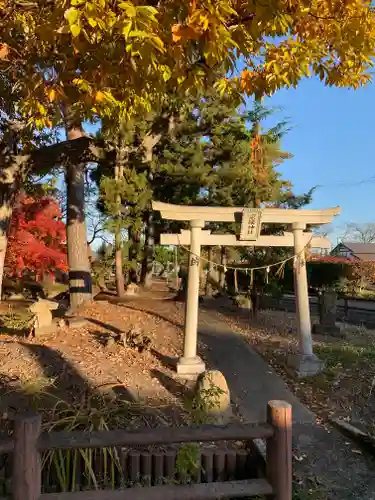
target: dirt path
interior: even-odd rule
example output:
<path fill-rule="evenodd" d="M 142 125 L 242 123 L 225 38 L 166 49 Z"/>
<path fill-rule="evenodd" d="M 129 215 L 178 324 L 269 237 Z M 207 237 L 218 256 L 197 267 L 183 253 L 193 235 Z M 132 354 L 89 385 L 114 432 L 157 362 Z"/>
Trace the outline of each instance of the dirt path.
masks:
<path fill-rule="evenodd" d="M 298 499 L 310 498 L 322 500 L 347 500 L 375 498 L 375 463 L 363 456 L 357 448 L 334 429 L 324 424 L 306 407 L 298 400 L 285 383 L 270 366 L 251 347 L 243 336 L 235 332 L 213 312 L 201 311 L 199 326 L 200 339 L 204 347 L 202 352 L 211 366 L 223 372 L 228 382 L 232 395 L 242 414 L 247 420 L 265 420 L 265 410 L 268 399 L 284 399 L 293 405 L 293 443 L 295 484 L 300 492 Z M 310 491 L 309 496 L 301 496 Z"/>
<path fill-rule="evenodd" d="M 216 310 L 216 314 L 232 329 L 247 339 L 251 346 L 259 352 L 287 382 L 295 394 L 320 417 L 326 421 L 332 418 L 342 418 L 371 434 L 375 431 L 375 330 L 341 323 L 341 328 L 346 338 L 331 337 L 327 335 L 313 335 L 314 351 L 326 364 L 325 370 L 316 376 L 301 380 L 294 378 L 286 366 L 287 354 L 298 352 L 298 345 L 295 314 L 271 310 L 261 311 L 256 322 L 252 321 L 244 314 L 237 313 L 224 307 L 219 308 L 210 302 L 210 310 Z"/>

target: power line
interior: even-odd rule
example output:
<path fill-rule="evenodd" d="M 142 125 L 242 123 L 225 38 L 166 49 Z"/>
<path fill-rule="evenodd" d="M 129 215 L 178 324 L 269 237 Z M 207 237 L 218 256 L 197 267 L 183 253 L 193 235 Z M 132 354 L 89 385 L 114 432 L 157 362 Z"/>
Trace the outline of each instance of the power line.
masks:
<path fill-rule="evenodd" d="M 364 184 L 371 183 L 375 182 L 375 175 L 372 176 L 358 181 L 352 181 L 342 182 L 327 184 L 320 184 L 314 187 L 316 188 L 314 189 L 336 188 L 335 187 L 341 188 L 342 187 L 348 187 L 359 186 Z"/>

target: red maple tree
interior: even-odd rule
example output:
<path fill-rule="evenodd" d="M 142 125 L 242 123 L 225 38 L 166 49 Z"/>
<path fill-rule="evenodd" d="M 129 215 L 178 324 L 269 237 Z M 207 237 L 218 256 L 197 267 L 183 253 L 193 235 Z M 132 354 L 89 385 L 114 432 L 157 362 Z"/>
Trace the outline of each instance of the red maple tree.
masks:
<path fill-rule="evenodd" d="M 47 274 L 53 275 L 56 270 L 67 271 L 66 238 L 66 228 L 61 218 L 61 212 L 58 202 L 53 198 L 46 196 L 38 198 L 23 196 L 13 211 L 10 228 L 5 263 L 5 268 L 8 275 L 21 276 L 25 270 L 34 272 L 37 279 Z"/>

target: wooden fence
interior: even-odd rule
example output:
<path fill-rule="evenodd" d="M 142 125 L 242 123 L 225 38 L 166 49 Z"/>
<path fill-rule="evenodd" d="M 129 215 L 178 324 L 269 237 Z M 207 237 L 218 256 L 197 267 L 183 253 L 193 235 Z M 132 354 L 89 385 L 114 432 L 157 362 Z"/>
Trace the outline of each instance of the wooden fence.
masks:
<path fill-rule="evenodd" d="M 359 325 L 363 324 L 369 328 L 375 328 L 375 300 L 368 300 L 352 298 L 339 299 L 337 301 L 337 313 L 336 320 L 352 324 Z M 296 304 L 295 297 L 291 295 L 284 296 L 280 299 L 278 299 L 265 295 L 261 299 L 261 307 L 264 309 L 270 309 L 281 310 L 287 312 L 296 312 Z M 319 316 L 319 301 L 318 297 L 309 297 L 310 311 L 312 316 Z"/>
<path fill-rule="evenodd" d="M 121 430 L 97 432 L 59 432 L 41 433 L 41 416 L 36 414 L 18 415 L 15 420 L 13 438 L 0 441 L 0 453 L 13 453 L 12 500 L 144 500 L 213 500 L 229 498 L 264 496 L 277 500 L 292 500 L 292 414 L 291 405 L 282 401 L 269 401 L 267 408 L 267 422 L 263 424 L 232 424 L 224 426 L 210 426 L 151 429 L 131 432 Z M 194 484 L 170 484 L 128 488 L 120 490 L 101 490 L 42 494 L 42 477 L 40 453 L 47 450 L 64 450 L 165 445 L 176 443 L 228 441 L 251 441 L 255 439 L 266 439 L 266 456 L 265 477 L 247 480 L 234 480 L 211 482 L 211 477 L 206 477 L 206 482 Z M 168 459 L 158 461 L 160 469 L 168 468 Z M 147 457 L 147 471 L 152 467 L 151 459 Z"/>

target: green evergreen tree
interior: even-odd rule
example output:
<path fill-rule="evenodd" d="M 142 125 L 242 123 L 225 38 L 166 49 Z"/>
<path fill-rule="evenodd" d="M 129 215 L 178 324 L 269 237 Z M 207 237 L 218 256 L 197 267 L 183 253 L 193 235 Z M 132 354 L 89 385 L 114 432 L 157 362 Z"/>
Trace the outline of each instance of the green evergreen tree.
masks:
<path fill-rule="evenodd" d="M 116 285 L 118 297 L 124 294 L 124 277 L 123 260 L 130 260 L 132 265 L 126 267 L 128 271 L 135 266 L 138 255 L 134 250 L 134 245 L 129 250 L 129 244 L 123 245 L 123 235 L 125 231 L 135 239 L 135 234 L 141 231 L 144 213 L 151 200 L 150 187 L 148 181 L 147 170 L 138 171 L 135 165 L 135 156 L 139 154 L 137 131 L 133 124 L 120 119 L 116 120 L 103 121 L 101 135 L 113 150 L 113 164 L 99 164 L 93 176 L 100 188 L 100 196 L 97 208 L 108 216 L 107 230 L 113 233 L 115 241 L 114 250 L 114 255 L 116 271 Z"/>
<path fill-rule="evenodd" d="M 170 203 L 230 206 L 259 206 L 265 203 L 274 206 L 299 206 L 309 201 L 309 194 L 297 199 L 293 194 L 290 182 L 283 180 L 277 170 L 278 166 L 292 155 L 281 150 L 280 142 L 287 129 L 286 123 L 282 122 L 267 131 L 261 129 L 260 122 L 272 112 L 258 104 L 249 112 L 243 112 L 229 96 L 220 97 L 213 89 L 202 95 L 187 96 L 183 102 L 172 96 L 160 111 L 148 114 L 123 127 L 118 123 L 103 123 L 102 135 L 112 141 L 116 157 L 115 164 L 122 164 L 121 179 L 115 179 L 113 167 L 98 167 L 95 180 L 100 183 L 102 196 L 101 205 L 107 214 L 112 214 L 113 232 L 119 231 L 119 227 L 129 229 L 130 260 L 141 259 L 139 248 L 143 246 L 143 258 L 145 274 L 151 269 L 153 248 L 149 236 L 162 231 L 178 231 L 185 223 L 162 221 L 152 214 L 151 199 Z M 222 224 L 210 224 L 210 230 L 217 231 L 225 229 Z M 238 223 L 229 228 L 226 224 L 225 231 L 239 232 Z M 270 228 L 273 232 L 283 228 Z"/>

